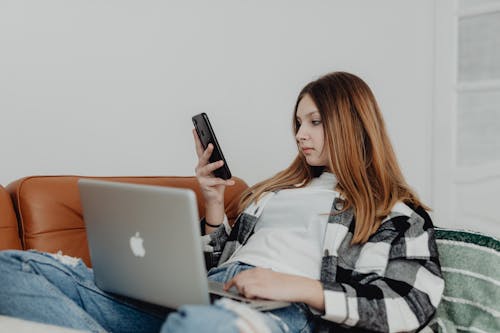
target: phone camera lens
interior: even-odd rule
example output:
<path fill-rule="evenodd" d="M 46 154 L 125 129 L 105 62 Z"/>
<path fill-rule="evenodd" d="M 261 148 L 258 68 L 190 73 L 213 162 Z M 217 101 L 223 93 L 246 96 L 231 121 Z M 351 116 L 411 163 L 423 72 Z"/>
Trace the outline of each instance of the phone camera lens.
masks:
<path fill-rule="evenodd" d="M 201 130 L 201 135 L 204 136 L 205 136 L 205 134 L 203 130 Z"/>

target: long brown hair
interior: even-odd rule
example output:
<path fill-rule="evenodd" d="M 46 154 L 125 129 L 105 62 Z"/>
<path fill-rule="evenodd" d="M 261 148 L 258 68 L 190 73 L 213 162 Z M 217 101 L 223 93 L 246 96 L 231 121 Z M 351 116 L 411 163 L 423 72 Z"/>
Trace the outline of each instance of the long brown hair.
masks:
<path fill-rule="evenodd" d="M 309 95 L 314 102 L 321 116 L 325 137 L 324 149 L 328 149 L 329 163 L 328 168 L 336 175 L 338 182 L 336 189 L 344 197 L 344 210 L 353 208 L 356 222 L 352 244 L 364 243 L 378 228 L 396 202 L 401 201 L 428 209 L 423 205 L 404 179 L 387 133 L 382 115 L 372 91 L 364 81 L 355 75 L 344 72 L 333 72 L 307 84 L 298 95 L 293 118 L 293 128 L 295 135 L 299 128 L 296 118 L 298 104 L 304 96 Z M 308 165 L 303 154 L 299 153 L 289 167 L 270 178 L 256 184 L 243 192 L 238 205 L 238 212 L 242 212 L 250 203 L 260 198 L 264 192 L 306 186 L 315 175 L 315 168 Z"/>

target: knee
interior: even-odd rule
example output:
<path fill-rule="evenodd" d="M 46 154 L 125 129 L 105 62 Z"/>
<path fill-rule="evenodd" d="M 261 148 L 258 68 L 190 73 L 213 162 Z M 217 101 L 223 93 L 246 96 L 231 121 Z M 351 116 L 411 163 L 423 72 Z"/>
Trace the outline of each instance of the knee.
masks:
<path fill-rule="evenodd" d="M 4 250 L 0 252 L 0 269 L 5 271 L 10 270 L 17 270 L 21 269 L 31 262 L 43 262 L 51 259 L 49 254 L 37 251 L 11 250 Z"/>
<path fill-rule="evenodd" d="M 22 261 L 21 258 L 24 251 L 20 250 L 4 250 L 0 251 L 0 269 L 4 270 L 14 266 L 14 267 L 18 267 L 20 262 Z"/>
<path fill-rule="evenodd" d="M 186 333 L 197 332 L 239 333 L 239 331 L 235 324 L 236 319 L 236 315 L 229 311 L 212 306 L 189 305 L 180 307 L 176 312 L 170 313 L 161 330 L 161 333 L 180 332 Z"/>

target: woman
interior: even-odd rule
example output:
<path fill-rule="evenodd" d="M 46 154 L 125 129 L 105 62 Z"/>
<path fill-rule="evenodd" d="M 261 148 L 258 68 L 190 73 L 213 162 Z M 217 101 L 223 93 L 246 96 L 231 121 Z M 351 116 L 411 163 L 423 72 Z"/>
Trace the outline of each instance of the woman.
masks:
<path fill-rule="evenodd" d="M 199 161 L 195 171 L 205 200 L 206 216 L 201 222 L 210 280 L 226 282 L 225 288 L 235 288 L 246 297 L 290 301 L 291 305 L 285 308 L 259 313 L 245 306 L 224 299 L 211 306 L 186 305 L 168 315 L 163 325 L 160 317 L 168 312 L 163 309 L 153 309 L 142 304 L 108 295 L 95 287 L 90 271 L 81 264 L 67 265 L 47 254 L 9 251 L 0 255 L 0 270 L 19 272 L 13 279 L 34 294 L 42 286 L 50 288 L 51 293 L 43 293 L 38 305 L 29 307 L 19 299 L 18 308 L 33 313 L 30 318 L 57 324 L 93 330 L 128 331 L 158 331 L 171 332 L 299 332 L 352 330 L 387 332 L 416 331 L 425 325 L 433 315 L 442 295 L 443 285 L 432 223 L 424 206 L 404 180 L 387 134 L 382 116 L 371 90 L 360 78 L 346 72 L 334 72 L 308 84 L 299 94 L 294 112 L 293 126 L 299 152 L 296 158 L 289 167 L 271 178 L 253 186 L 242 194 L 239 206 L 240 215 L 231 228 L 224 213 L 224 189 L 234 181 L 215 178 L 212 174 L 223 162 L 207 163 L 213 147 L 203 150 L 197 136 L 193 130 Z M 71 305 L 65 317 L 41 315 L 37 309 L 48 304 L 50 298 Z M 6 314 L 16 315 L 15 311 Z"/>

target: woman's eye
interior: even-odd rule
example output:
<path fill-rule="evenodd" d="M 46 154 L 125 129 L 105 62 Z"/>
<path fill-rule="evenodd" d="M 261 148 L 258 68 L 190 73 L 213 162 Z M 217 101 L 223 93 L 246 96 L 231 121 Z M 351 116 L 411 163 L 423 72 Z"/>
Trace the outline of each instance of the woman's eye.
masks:
<path fill-rule="evenodd" d="M 321 124 L 321 120 L 313 120 L 312 123 L 315 127 L 316 126 Z"/>

